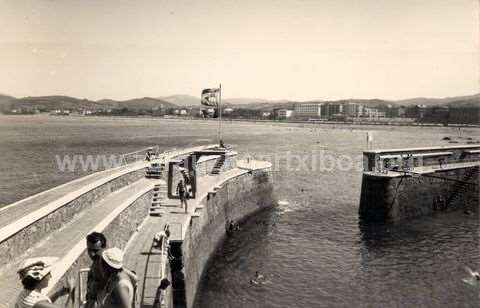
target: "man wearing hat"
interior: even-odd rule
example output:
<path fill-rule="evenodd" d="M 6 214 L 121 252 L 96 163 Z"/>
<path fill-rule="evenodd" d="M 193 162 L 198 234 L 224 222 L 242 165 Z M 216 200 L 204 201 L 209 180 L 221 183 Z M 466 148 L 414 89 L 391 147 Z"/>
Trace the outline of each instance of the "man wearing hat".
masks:
<path fill-rule="evenodd" d="M 118 248 L 114 247 L 114 248 L 107 249 L 102 252 L 102 262 L 101 266 L 103 275 L 107 280 L 103 290 L 100 291 L 99 296 L 99 307 L 104 308 L 132 308 L 134 305 L 134 298 L 135 292 L 134 285 L 131 278 L 123 269 L 123 252 Z"/>
<path fill-rule="evenodd" d="M 84 308 L 93 308 L 97 307 L 99 293 L 105 286 L 108 277 L 105 277 L 102 268 L 103 259 L 102 256 L 103 251 L 107 249 L 107 239 L 103 233 L 93 232 L 87 236 L 87 252 L 92 261 L 92 265 L 88 274 L 87 284 L 86 303 Z M 135 273 L 123 267 L 123 272 L 125 272 L 136 285 L 138 278 Z"/>
<path fill-rule="evenodd" d="M 51 271 L 53 266 L 59 259 L 55 257 L 37 257 L 27 259 L 22 263 L 17 272 L 24 288 L 18 296 L 16 301 L 15 308 L 56 308 L 60 307 L 52 303 L 59 297 L 67 294 L 71 296 L 71 292 L 73 291 L 73 279 L 67 279 L 67 287 L 63 287 L 54 293 L 50 298 L 42 293 L 43 288 L 48 287 L 51 276 Z"/>

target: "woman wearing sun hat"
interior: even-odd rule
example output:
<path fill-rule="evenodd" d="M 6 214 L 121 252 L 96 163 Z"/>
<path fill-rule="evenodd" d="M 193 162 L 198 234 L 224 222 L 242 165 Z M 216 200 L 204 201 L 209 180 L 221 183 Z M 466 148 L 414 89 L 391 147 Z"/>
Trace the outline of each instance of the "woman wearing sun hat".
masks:
<path fill-rule="evenodd" d="M 20 279 L 24 288 L 18 296 L 16 301 L 15 308 L 58 308 L 59 306 L 52 303 L 58 298 L 63 295 L 69 295 L 73 289 L 73 281 L 68 279 L 67 283 L 68 287 L 64 287 L 53 294 L 50 298 L 42 293 L 41 291 L 48 286 L 51 276 L 52 265 L 59 260 L 55 257 L 38 257 L 27 259 L 23 262 L 18 271 Z"/>
<path fill-rule="evenodd" d="M 99 307 L 104 308 L 132 308 L 134 304 L 134 283 L 132 282 L 132 278 L 123 268 L 123 252 L 118 248 L 114 247 L 114 248 L 107 249 L 102 252 L 102 275 L 108 279 L 103 289 L 99 294 Z"/>

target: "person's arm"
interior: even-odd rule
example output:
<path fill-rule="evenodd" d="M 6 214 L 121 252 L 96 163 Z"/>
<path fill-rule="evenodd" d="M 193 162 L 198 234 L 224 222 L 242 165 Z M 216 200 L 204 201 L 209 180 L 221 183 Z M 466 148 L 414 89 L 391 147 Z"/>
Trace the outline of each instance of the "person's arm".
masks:
<path fill-rule="evenodd" d="M 73 299 L 73 292 L 75 288 L 75 281 L 73 277 L 72 276 L 68 276 L 65 281 L 65 285 L 61 288 L 59 289 L 50 296 L 51 301 L 54 302 L 60 297 L 66 295 L 70 296 L 70 299 Z"/>
<path fill-rule="evenodd" d="M 70 293 L 70 289 L 67 287 L 63 287 L 59 289 L 50 296 L 51 301 L 54 302 L 59 298 L 65 295 L 71 294 Z"/>
<path fill-rule="evenodd" d="M 136 273 L 135 272 L 130 270 L 126 268 L 121 269 L 127 274 L 132 281 L 135 281 L 135 283 L 138 283 L 139 279 Z"/>
<path fill-rule="evenodd" d="M 132 308 L 132 300 L 133 294 L 130 294 L 129 289 L 127 286 L 120 284 L 119 284 L 116 289 L 118 297 L 120 301 L 120 306 L 117 308 Z M 133 292 L 133 287 L 132 290 Z"/>
<path fill-rule="evenodd" d="M 34 308 L 64 308 L 62 307 L 52 303 L 50 303 L 47 301 L 39 301 L 41 302 L 37 302 L 33 307 Z"/>

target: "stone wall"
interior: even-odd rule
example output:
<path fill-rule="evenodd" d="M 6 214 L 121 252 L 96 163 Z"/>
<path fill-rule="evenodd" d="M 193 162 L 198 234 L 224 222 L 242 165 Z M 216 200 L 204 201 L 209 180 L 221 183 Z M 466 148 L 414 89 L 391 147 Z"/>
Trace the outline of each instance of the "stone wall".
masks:
<path fill-rule="evenodd" d="M 151 201 L 152 193 L 150 190 L 139 198 L 124 210 L 103 230 L 96 230 L 103 233 L 104 233 L 107 239 L 107 245 L 110 247 L 119 247 L 120 249 L 124 249 L 126 244 L 137 228 L 147 216 Z M 75 277 L 80 269 L 90 267 L 91 261 L 86 250 L 85 250 L 74 263 L 65 273 L 59 281 L 57 286 L 52 289 L 55 290 L 62 285 L 66 278 L 70 276 Z M 59 301 L 60 304 L 64 304 Z"/>
<path fill-rule="evenodd" d="M 83 211 L 92 207 L 98 201 L 107 195 L 124 187 L 143 177 L 145 172 L 143 168 L 126 174 L 112 180 L 102 185 L 97 187 L 57 209 L 18 232 L 0 244 L 0 258 L 4 263 L 8 263 L 19 257 L 29 248 L 48 236 L 54 231 L 59 229 L 74 219 L 79 214 Z"/>
<path fill-rule="evenodd" d="M 272 192 L 271 173 L 267 171 L 258 170 L 235 177 L 222 184 L 220 189 L 214 194 L 209 194 L 202 202 L 206 207 L 198 212 L 199 217 L 193 218 L 182 246 L 184 262 L 184 266 L 187 307 L 194 307 L 195 296 L 205 267 L 209 259 L 217 248 L 221 243 L 226 233 L 226 226 L 227 220 L 233 219 L 235 222 L 239 222 L 258 211 L 269 207 L 274 204 Z"/>
<path fill-rule="evenodd" d="M 421 176 L 403 176 L 393 177 L 364 174 L 362 185 L 362 192 L 360 206 L 360 216 L 365 221 L 396 221 L 407 218 L 433 214 L 438 211 L 453 210 L 462 210 L 470 212 L 479 212 L 479 167 L 472 168 L 461 168 L 449 170 L 437 170 L 433 173 L 425 174 Z"/>

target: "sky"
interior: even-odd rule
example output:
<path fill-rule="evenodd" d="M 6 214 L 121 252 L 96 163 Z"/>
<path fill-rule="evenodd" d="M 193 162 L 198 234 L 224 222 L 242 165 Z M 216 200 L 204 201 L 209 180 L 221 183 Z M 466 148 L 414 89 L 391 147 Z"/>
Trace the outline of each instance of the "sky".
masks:
<path fill-rule="evenodd" d="M 194 1 L 176 0 L 0 0 L 0 93 L 16 96 L 63 95 L 92 99 L 126 99 L 145 96 L 156 97 L 177 94 L 199 95 L 202 89 L 222 85 L 222 97 L 246 97 L 299 100 L 357 98 L 401 99 L 415 97 L 444 97 L 480 93 L 479 34 L 479 0 L 211 0 Z"/>

